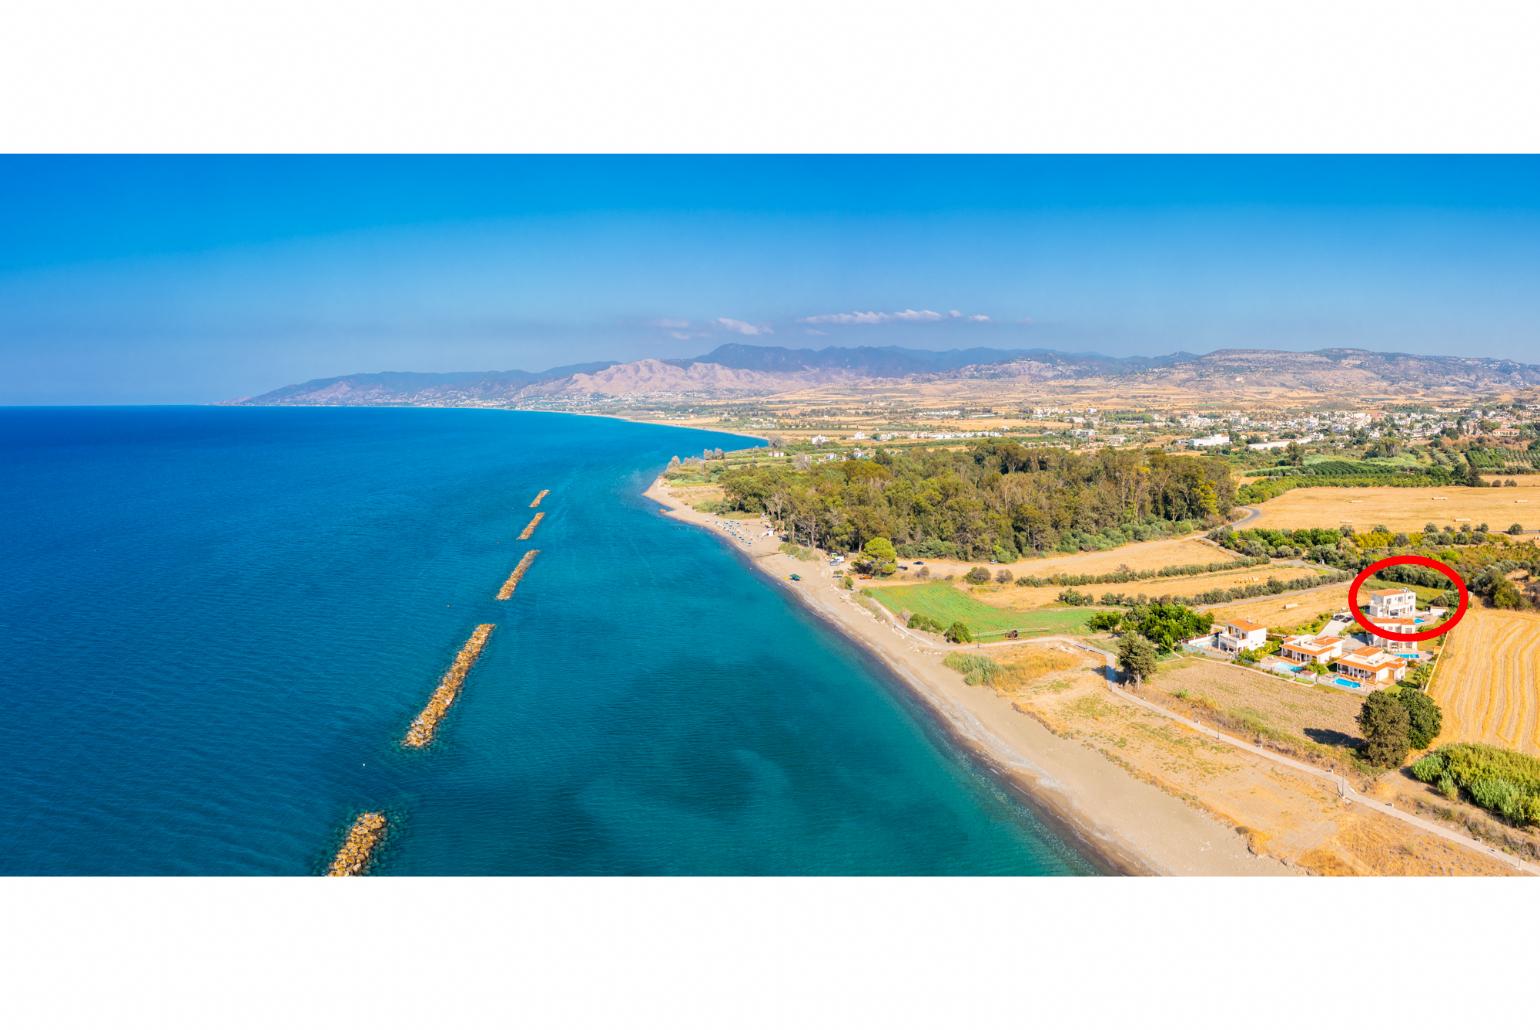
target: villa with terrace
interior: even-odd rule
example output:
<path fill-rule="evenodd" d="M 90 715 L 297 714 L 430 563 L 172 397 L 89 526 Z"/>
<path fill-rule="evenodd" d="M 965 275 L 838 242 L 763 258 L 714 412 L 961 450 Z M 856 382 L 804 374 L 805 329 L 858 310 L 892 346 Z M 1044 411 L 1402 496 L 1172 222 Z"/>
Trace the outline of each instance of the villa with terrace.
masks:
<path fill-rule="evenodd" d="M 1386 686 L 1399 681 L 1405 676 L 1408 664 L 1407 660 L 1374 647 L 1365 647 L 1344 653 L 1335 660 L 1335 670 L 1340 676 L 1363 685 Z"/>
<path fill-rule="evenodd" d="M 1308 635 L 1299 635 L 1287 637 L 1281 645 L 1279 654 L 1286 659 L 1306 665 L 1312 662 L 1318 662 L 1323 665 L 1328 665 L 1342 654 L 1345 640 L 1339 636 L 1322 634 L 1314 636 Z"/>
<path fill-rule="evenodd" d="M 1235 654 L 1247 650 L 1256 650 L 1262 648 L 1267 643 L 1267 627 L 1244 619 L 1235 619 L 1215 626 L 1211 639 L 1212 646 L 1224 653 Z"/>
<path fill-rule="evenodd" d="M 1394 621 L 1414 619 L 1417 596 L 1412 590 L 1401 588 L 1373 590 L 1369 595 L 1369 616 L 1374 621 L 1388 623 Z"/>

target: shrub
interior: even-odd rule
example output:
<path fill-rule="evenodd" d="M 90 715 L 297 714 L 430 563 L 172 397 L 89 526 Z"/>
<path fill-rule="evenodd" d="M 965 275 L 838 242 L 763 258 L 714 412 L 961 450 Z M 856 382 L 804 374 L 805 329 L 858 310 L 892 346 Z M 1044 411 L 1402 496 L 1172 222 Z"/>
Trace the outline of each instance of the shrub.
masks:
<path fill-rule="evenodd" d="M 954 621 L 945 631 L 945 639 L 953 643 L 968 643 L 974 640 L 973 634 L 968 626 L 960 621 Z"/>
<path fill-rule="evenodd" d="M 1010 570 L 1002 568 L 996 573 L 995 580 L 998 584 L 1005 585 L 1010 584 L 1013 580 L 1013 576 Z"/>
<path fill-rule="evenodd" d="M 974 653 L 951 653 L 943 660 L 946 666 L 963 673 L 965 682 L 971 685 L 991 684 L 1001 668 L 999 664 L 987 656 Z"/>
<path fill-rule="evenodd" d="M 943 632 L 944 626 L 937 620 L 924 614 L 916 613 L 910 616 L 907 623 L 909 628 L 923 631 L 939 633 Z"/>
<path fill-rule="evenodd" d="M 965 581 L 971 584 L 978 585 L 986 584 L 990 582 L 991 578 L 989 571 L 985 568 L 981 566 L 974 566 L 964 577 Z"/>
<path fill-rule="evenodd" d="M 1448 795 L 1462 793 L 1473 802 L 1516 825 L 1540 825 L 1540 760 L 1526 754 L 1481 744 L 1454 744 L 1440 748 L 1418 760 L 1409 768 L 1413 776 Z"/>
<path fill-rule="evenodd" d="M 1522 524 L 1516 522 L 1508 527 L 1507 532 L 1512 535 L 1521 535 L 1524 531 Z"/>

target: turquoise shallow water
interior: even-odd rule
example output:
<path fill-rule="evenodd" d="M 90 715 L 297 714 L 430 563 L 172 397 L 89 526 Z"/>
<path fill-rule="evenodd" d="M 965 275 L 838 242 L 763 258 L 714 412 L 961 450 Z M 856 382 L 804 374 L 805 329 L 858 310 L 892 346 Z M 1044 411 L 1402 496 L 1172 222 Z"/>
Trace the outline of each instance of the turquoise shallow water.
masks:
<path fill-rule="evenodd" d="M 1090 872 L 1087 862 L 949 746 L 859 651 L 797 607 L 704 532 L 660 517 L 640 493 L 670 455 L 741 444 L 741 438 L 572 416 L 465 410 L 144 408 L 132 409 L 0 409 L 0 694 L 6 713 L 0 760 L 0 874 L 311 874 L 323 870 L 351 817 L 365 808 L 384 808 L 394 824 L 375 871 L 384 874 L 1054 874 Z M 431 748 L 408 753 L 397 743 L 473 625 L 486 620 L 499 626 Z M 491 597 L 528 545 L 542 552 L 510 603 Z M 529 545 L 515 542 L 534 492 L 548 486 L 547 517 Z"/>

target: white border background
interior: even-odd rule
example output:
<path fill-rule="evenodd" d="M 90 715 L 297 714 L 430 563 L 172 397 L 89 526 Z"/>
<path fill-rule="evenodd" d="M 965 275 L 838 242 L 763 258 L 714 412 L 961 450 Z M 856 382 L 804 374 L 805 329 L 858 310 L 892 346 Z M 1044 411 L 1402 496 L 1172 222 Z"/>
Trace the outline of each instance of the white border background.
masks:
<path fill-rule="evenodd" d="M 6 151 L 1027 152 L 1527 152 L 1539 149 L 1534 4 L 1241 0 L 888 3 L 568 0 L 559 3 L 278 0 L 238 4 L 11 0 L 0 23 L 0 148 Z M 1510 880 L 406 880 L 0 880 L 0 1020 L 9 1026 L 537 1025 L 656 1026 L 1167 1026 L 1468 1025 L 1530 1013 L 1540 884 Z"/>

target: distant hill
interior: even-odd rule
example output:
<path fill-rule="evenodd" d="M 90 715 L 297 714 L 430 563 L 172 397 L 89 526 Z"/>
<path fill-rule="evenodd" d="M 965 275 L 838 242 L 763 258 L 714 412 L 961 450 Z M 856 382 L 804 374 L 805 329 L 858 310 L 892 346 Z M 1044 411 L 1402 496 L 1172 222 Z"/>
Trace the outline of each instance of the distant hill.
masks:
<path fill-rule="evenodd" d="M 1268 395 L 1352 403 L 1354 399 L 1459 393 L 1477 396 L 1501 391 L 1540 387 L 1540 366 L 1499 359 L 1383 353 L 1349 348 L 1307 352 L 1231 348 L 1199 356 L 1183 352 L 1154 357 L 1118 358 L 1041 349 L 1019 350 L 973 349 L 930 351 L 891 347 L 801 349 L 728 344 L 699 357 L 577 364 L 533 372 L 520 371 L 443 373 L 386 372 L 345 375 L 283 387 L 240 402 L 257 405 L 400 405 L 541 407 L 593 402 L 709 400 L 775 396 L 815 387 L 837 386 L 856 391 L 869 384 L 891 390 L 905 384 L 988 383 L 992 388 L 1049 383 L 1138 391 L 1141 396 L 1164 390 L 1211 397 L 1218 391 L 1264 390 Z"/>

